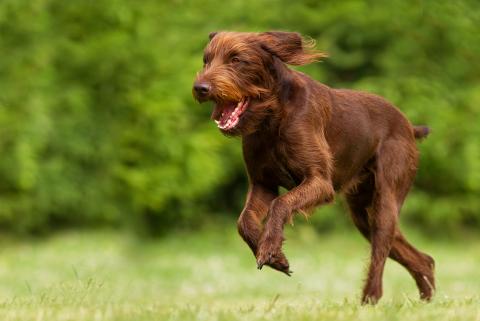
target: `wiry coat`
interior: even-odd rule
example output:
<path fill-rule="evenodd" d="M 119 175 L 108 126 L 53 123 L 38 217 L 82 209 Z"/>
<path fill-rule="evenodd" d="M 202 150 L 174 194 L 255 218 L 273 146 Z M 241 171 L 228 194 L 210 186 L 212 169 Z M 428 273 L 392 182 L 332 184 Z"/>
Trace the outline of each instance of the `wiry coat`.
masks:
<path fill-rule="evenodd" d="M 431 257 L 417 250 L 405 240 L 398 227 L 398 214 L 415 177 L 418 161 L 415 139 L 428 135 L 427 127 L 413 127 L 403 114 L 385 99 L 369 93 L 350 90 L 333 89 L 314 80 L 300 72 L 289 69 L 286 64 L 303 65 L 317 60 L 325 55 L 313 50 L 313 43 L 304 41 L 299 34 L 284 32 L 249 33 L 221 32 L 211 34 L 204 56 L 205 67 L 195 80 L 194 95 L 199 101 L 212 100 L 217 104 L 211 117 L 217 120 L 227 117 L 235 105 L 240 106 L 232 117 L 237 125 L 221 131 L 227 135 L 241 135 L 245 162 L 250 184 L 245 206 L 237 223 L 240 234 L 253 251 L 260 269 L 264 264 L 290 275 L 289 264 L 281 249 L 283 239 L 283 228 L 296 212 L 307 212 L 315 206 L 331 202 L 336 193 L 344 192 L 350 208 L 353 222 L 372 245 L 371 262 L 363 294 L 362 303 L 376 303 L 382 294 L 382 275 L 385 261 L 388 256 L 405 266 L 414 278 L 423 299 L 430 299 L 434 290 L 434 262 Z M 279 186 L 290 190 L 279 196 Z"/>

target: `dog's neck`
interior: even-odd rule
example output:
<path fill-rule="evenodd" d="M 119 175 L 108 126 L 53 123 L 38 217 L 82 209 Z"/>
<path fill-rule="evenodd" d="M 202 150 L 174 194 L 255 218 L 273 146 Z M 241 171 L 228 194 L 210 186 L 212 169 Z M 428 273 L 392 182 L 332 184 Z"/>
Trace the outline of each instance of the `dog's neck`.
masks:
<path fill-rule="evenodd" d="M 274 58 L 270 68 L 271 78 L 270 82 L 272 87 L 269 90 L 271 94 L 263 98 L 262 101 L 257 102 L 259 109 L 268 110 L 268 114 L 256 127 L 255 131 L 251 131 L 245 132 L 243 136 L 258 135 L 263 136 L 278 135 L 278 131 L 281 125 L 282 120 L 285 121 L 285 115 L 293 111 L 290 107 L 294 105 L 296 100 L 300 99 L 304 92 L 301 79 L 299 72 L 290 69 L 279 59 L 275 57 Z"/>
<path fill-rule="evenodd" d="M 287 104 L 295 93 L 294 87 L 296 87 L 295 78 L 295 72 L 287 67 L 288 66 L 279 59 L 273 56 L 272 72 L 274 80 L 274 87 L 272 93 L 277 97 L 278 103 L 281 106 Z"/>

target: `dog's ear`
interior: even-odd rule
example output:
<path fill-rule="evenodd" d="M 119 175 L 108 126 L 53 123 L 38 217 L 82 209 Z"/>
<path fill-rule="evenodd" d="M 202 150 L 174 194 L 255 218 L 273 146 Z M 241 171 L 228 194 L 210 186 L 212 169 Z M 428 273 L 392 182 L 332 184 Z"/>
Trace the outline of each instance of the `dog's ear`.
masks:
<path fill-rule="evenodd" d="M 265 32 L 258 35 L 261 47 L 266 51 L 275 56 L 285 63 L 292 65 L 304 65 L 318 61 L 322 58 L 327 56 L 327 54 L 314 50 L 315 42 L 313 39 L 304 40 L 299 33 L 293 32 L 288 32 L 275 31 L 271 32 Z"/>
<path fill-rule="evenodd" d="M 216 31 L 209 33 L 209 40 L 211 41 L 218 33 L 219 32 Z"/>

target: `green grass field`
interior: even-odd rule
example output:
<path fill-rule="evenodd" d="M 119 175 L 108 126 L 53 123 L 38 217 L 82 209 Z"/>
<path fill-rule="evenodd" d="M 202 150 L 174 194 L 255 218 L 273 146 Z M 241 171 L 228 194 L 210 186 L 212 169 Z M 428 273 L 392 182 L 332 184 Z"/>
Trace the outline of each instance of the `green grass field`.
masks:
<path fill-rule="evenodd" d="M 415 320 L 480 320 L 480 239 L 457 241 L 436 241 L 410 235 L 412 241 L 435 258 L 437 263 L 438 291 L 433 302 L 426 304 L 419 301 L 416 288 L 408 273 L 394 262 L 387 263 L 384 279 L 384 297 L 376 307 L 359 305 L 360 291 L 368 256 L 368 245 L 354 230 L 330 235 L 319 235 L 304 225 L 288 228 L 285 249 L 294 273 L 291 278 L 267 268 L 257 271 L 253 257 L 238 236 L 233 223 L 222 228 L 218 227 L 193 234 L 179 232 L 164 239 L 152 241 L 141 241 L 127 234 L 107 231 L 64 233 L 45 240 L 16 241 L 2 238 L 0 261 L 0 317 L 1 321 L 16 320 L 162 320 Z"/>

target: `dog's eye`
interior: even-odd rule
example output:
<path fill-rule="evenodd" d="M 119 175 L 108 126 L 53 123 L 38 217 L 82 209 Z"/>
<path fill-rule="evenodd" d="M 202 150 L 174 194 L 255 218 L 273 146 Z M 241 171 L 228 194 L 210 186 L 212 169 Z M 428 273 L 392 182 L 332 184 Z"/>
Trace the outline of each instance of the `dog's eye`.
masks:
<path fill-rule="evenodd" d="M 240 59 L 237 57 L 235 56 L 231 58 L 231 63 L 235 63 L 233 64 L 238 63 L 240 62 Z"/>

